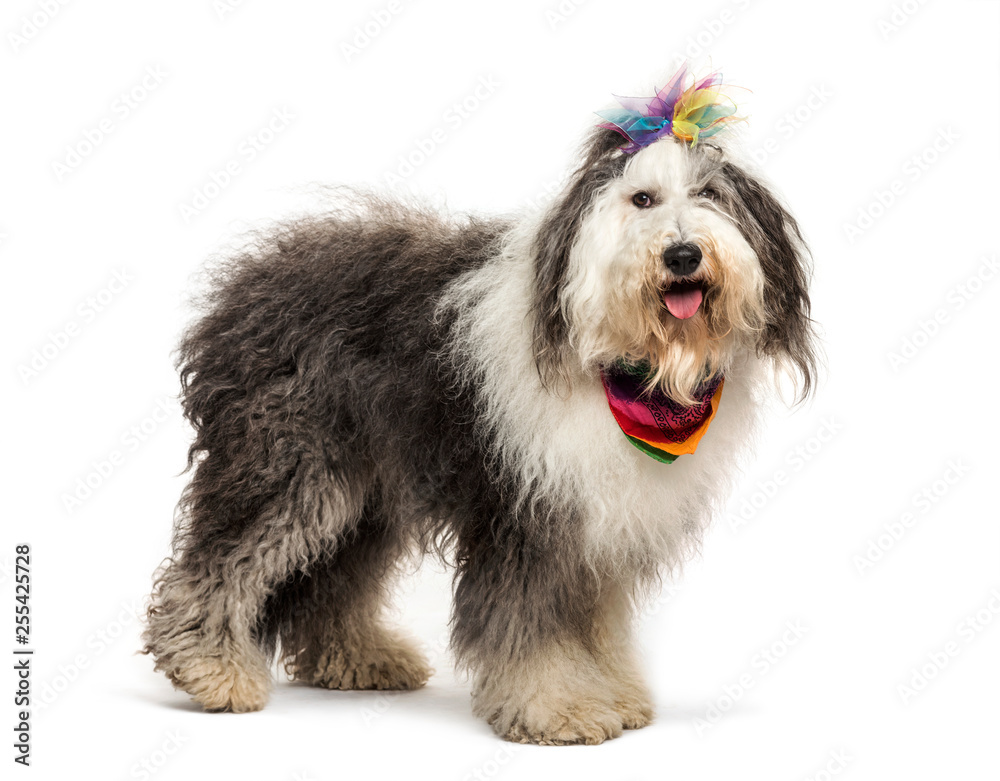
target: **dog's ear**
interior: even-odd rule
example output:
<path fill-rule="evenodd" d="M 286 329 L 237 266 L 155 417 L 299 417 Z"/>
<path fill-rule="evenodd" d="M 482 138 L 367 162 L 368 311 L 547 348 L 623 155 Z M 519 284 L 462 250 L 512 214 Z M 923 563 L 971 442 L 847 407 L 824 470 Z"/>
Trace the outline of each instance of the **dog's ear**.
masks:
<path fill-rule="evenodd" d="M 591 206 L 595 193 L 624 169 L 624 156 L 617 150 L 624 141 L 616 131 L 596 127 L 585 145 L 583 162 L 575 171 L 567 185 L 544 215 L 534 241 L 535 287 L 533 342 L 535 362 L 543 384 L 551 390 L 556 389 L 565 377 L 569 327 L 568 318 L 563 306 L 563 293 L 569 266 L 569 255 L 578 235 L 583 218 Z"/>
<path fill-rule="evenodd" d="M 759 346 L 760 353 L 772 356 L 794 368 L 799 376 L 799 400 L 806 398 L 812 390 L 816 372 L 815 338 L 810 313 L 810 301 L 807 289 L 810 273 L 809 253 L 797 222 L 765 184 L 732 162 L 723 164 L 723 173 L 732 185 L 734 196 L 728 207 L 744 237 L 754 250 L 762 269 L 765 282 L 765 301 L 769 316 Z"/>

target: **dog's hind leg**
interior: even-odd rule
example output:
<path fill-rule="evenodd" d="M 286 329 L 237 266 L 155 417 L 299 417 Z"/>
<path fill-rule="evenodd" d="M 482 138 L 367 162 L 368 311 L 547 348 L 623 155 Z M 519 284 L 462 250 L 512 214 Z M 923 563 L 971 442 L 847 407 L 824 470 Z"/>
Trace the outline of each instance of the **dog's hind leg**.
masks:
<path fill-rule="evenodd" d="M 227 464 L 219 476 L 219 456 L 212 454 L 200 463 L 186 499 L 185 522 L 180 526 L 174 557 L 160 573 L 147 615 L 144 650 L 155 657 L 157 668 L 208 710 L 242 712 L 261 709 L 267 700 L 271 683 L 266 654 L 275 641 L 267 635 L 261 610 L 277 586 L 327 553 L 359 518 L 364 501 L 364 480 L 337 479 L 322 448 L 284 442 L 272 449 L 268 463 L 240 471 Z"/>
<path fill-rule="evenodd" d="M 397 563 L 409 554 L 406 534 L 381 515 L 376 500 L 369 500 L 359 522 L 333 553 L 283 586 L 268 605 L 269 618 L 278 624 L 286 670 L 295 680 L 332 689 L 414 689 L 424 685 L 432 672 L 422 654 L 411 640 L 385 624 L 382 616 Z"/>

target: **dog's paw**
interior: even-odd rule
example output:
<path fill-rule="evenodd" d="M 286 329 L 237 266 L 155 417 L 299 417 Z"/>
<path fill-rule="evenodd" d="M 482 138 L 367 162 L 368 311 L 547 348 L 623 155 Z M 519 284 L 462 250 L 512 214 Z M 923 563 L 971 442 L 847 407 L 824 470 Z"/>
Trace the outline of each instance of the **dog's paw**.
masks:
<path fill-rule="evenodd" d="M 504 717 L 503 711 L 497 713 L 489 720 L 495 731 L 503 738 L 514 742 L 544 745 L 572 745 L 577 744 L 596 745 L 621 735 L 625 726 L 621 716 L 615 709 L 604 703 L 589 702 L 585 704 L 551 703 L 533 700 L 526 703 L 510 717 Z"/>
<path fill-rule="evenodd" d="M 380 630 L 376 635 L 354 643 L 337 643 L 323 654 L 310 677 L 313 684 L 331 689 L 352 690 L 406 690 L 419 688 L 425 685 L 433 671 L 422 654 L 410 640 L 385 630 Z"/>
<path fill-rule="evenodd" d="M 625 729 L 637 729 L 647 726 L 652 722 L 654 715 L 654 710 L 650 693 L 637 675 L 623 672 L 622 669 L 605 665 L 603 671 L 609 683 L 609 690 L 612 696 L 614 709 L 619 715 Z"/>
<path fill-rule="evenodd" d="M 208 711 L 242 713 L 260 710 L 267 703 L 272 682 L 268 670 L 215 658 L 209 658 L 198 661 L 171 675 L 175 685 L 187 692 Z"/>
<path fill-rule="evenodd" d="M 644 701 L 644 693 L 639 687 L 621 686 L 605 674 L 592 654 L 577 643 L 554 644 L 517 665 L 499 665 L 484 669 L 477 676 L 473 697 L 473 712 L 486 719 L 500 737 L 514 742 L 547 745 L 598 744 L 621 735 L 625 729 L 646 726 L 651 716 L 651 709 Z"/>
<path fill-rule="evenodd" d="M 630 696 L 617 699 L 614 705 L 614 709 L 621 719 L 624 729 L 639 729 L 648 725 L 653 721 L 654 709 L 648 698 L 640 696 Z"/>

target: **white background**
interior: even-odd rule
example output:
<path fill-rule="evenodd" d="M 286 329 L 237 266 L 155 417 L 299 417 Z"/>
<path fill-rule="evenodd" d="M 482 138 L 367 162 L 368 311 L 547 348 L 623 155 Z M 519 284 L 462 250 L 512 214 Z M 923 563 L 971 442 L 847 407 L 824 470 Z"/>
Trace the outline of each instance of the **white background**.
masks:
<path fill-rule="evenodd" d="M 995 397 L 999 283 L 988 262 L 998 260 L 1000 4 L 992 0 L 806 3 L 789 0 L 623 3 L 436 2 L 308 3 L 119 2 L 6 2 L 0 19 L 3 123 L 0 257 L 4 271 L 5 518 L 0 549 L 4 637 L 13 651 L 13 545 L 32 544 L 32 768 L 14 767 L 17 778 L 294 779 L 782 779 L 997 779 L 1000 592 Z M 812 404 L 772 415 L 753 466 L 691 567 L 643 616 L 642 642 L 659 716 L 652 726 L 597 747 L 510 747 L 471 715 L 467 683 L 454 677 L 442 643 L 448 612 L 448 575 L 430 563 L 404 589 L 399 618 L 426 643 L 439 671 L 424 691 L 398 695 L 329 692 L 279 684 L 266 711 L 241 716 L 201 714 L 138 654 L 138 620 L 153 569 L 166 554 L 189 434 L 172 402 L 178 388 L 172 357 L 204 260 L 248 228 L 310 206 L 313 184 L 359 183 L 389 189 L 386 178 L 436 130 L 444 137 L 398 186 L 455 210 L 507 211 L 544 198 L 572 163 L 576 142 L 612 93 L 645 93 L 684 56 L 723 69 L 749 122 L 745 142 L 798 215 L 815 254 L 814 308 L 829 364 Z M 263 131 L 276 110 L 293 116 L 252 160 L 240 144 Z M 5 693 L 0 712 L 8 768 L 17 708 Z M 210 178 L 234 159 L 240 171 L 215 191 Z M 181 210 L 207 189 L 214 197 L 186 219 Z M 453 104 L 473 106 L 459 122 Z"/>

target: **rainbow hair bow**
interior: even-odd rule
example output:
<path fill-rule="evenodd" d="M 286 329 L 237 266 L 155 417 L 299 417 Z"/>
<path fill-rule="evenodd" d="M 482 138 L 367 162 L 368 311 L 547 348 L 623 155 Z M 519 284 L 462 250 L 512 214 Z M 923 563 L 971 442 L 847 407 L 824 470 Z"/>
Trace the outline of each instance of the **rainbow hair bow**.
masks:
<path fill-rule="evenodd" d="M 615 97 L 623 108 L 595 112 L 607 121 L 600 126 L 620 132 L 629 142 L 620 148 L 625 153 L 632 153 L 670 134 L 684 141 L 690 141 L 692 148 L 702 138 L 710 137 L 725 127 L 728 122 L 743 119 L 735 116 L 736 105 L 721 93 L 722 75 L 716 72 L 699 81 L 692 78 L 691 86 L 683 87 L 689 76 L 686 62 L 653 98 Z M 729 103 L 719 102 L 721 97 Z"/>

